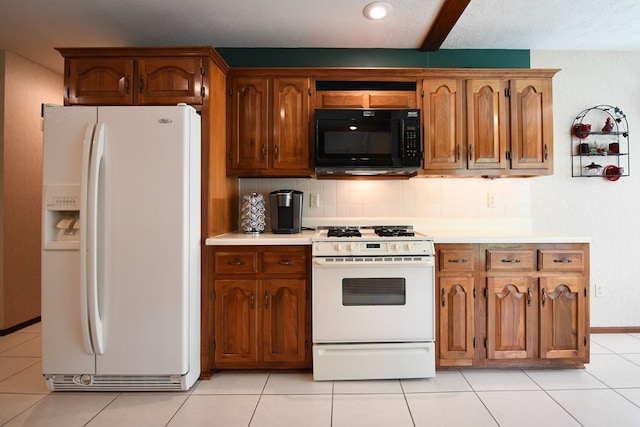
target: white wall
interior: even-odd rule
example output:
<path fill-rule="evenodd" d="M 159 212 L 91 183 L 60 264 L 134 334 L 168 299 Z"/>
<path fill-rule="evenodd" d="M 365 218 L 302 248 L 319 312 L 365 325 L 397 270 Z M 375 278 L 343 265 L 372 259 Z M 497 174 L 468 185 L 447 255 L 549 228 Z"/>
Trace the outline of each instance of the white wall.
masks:
<path fill-rule="evenodd" d="M 298 189 L 305 193 L 304 225 L 315 225 L 321 218 L 324 222 L 351 223 L 375 219 L 425 224 L 452 221 L 458 224 L 469 223 L 500 227 L 507 224 L 592 237 L 591 254 L 591 277 L 592 287 L 591 324 L 596 327 L 619 326 L 640 326 L 640 263 L 634 257 L 640 255 L 640 198 L 631 195 L 638 192 L 640 177 L 640 152 L 634 157 L 634 141 L 640 141 L 640 91 L 640 80 L 633 77 L 640 66 L 640 53 L 567 52 L 538 51 L 531 54 L 531 68 L 562 68 L 553 80 L 554 112 L 554 175 L 549 177 L 496 179 L 456 179 L 416 178 L 404 181 L 368 180 L 359 181 L 300 179 L 240 179 L 240 194 L 260 192 L 266 195 L 271 191 L 288 188 Z M 629 122 L 631 153 L 630 176 L 613 182 L 597 178 L 571 178 L 571 143 L 569 130 L 576 113 L 598 104 L 618 105 L 626 113 Z M 321 208 L 308 208 L 308 192 L 320 193 Z M 594 298 L 593 283 L 604 285 L 604 296 Z M 497 201 L 495 209 L 487 207 L 487 193 L 495 193 Z M 634 137 L 634 129 L 639 133 Z"/>
<path fill-rule="evenodd" d="M 554 116 L 555 172 L 553 176 L 533 179 L 531 185 L 531 200 L 533 225 L 535 229 L 564 231 L 569 233 L 586 234 L 592 236 L 591 255 L 591 283 L 603 285 L 605 295 L 595 298 L 592 285 L 591 320 L 592 326 L 640 326 L 640 262 L 636 257 L 640 256 L 640 161 L 640 151 L 636 148 L 640 142 L 640 81 L 636 74 L 640 67 L 640 52 L 591 52 L 535 51 L 531 55 L 531 68 L 558 68 L 563 69 L 553 78 Z M 629 175 L 613 183 L 599 178 L 571 178 L 571 145 L 569 130 L 576 114 L 585 109 L 600 104 L 618 105 L 626 114 L 629 125 L 630 160 Z"/>

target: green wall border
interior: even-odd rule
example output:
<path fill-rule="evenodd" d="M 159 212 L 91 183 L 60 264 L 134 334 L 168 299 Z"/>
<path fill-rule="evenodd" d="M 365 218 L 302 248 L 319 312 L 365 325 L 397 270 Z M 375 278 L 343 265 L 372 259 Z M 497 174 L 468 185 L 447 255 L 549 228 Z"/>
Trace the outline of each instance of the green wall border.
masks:
<path fill-rule="evenodd" d="M 344 48 L 215 48 L 232 68 L 237 67 L 387 67 L 410 68 L 530 68 L 530 50 L 523 50 L 463 49 L 455 50 L 441 50 L 434 52 L 424 52 L 414 49 L 366 49 Z"/>

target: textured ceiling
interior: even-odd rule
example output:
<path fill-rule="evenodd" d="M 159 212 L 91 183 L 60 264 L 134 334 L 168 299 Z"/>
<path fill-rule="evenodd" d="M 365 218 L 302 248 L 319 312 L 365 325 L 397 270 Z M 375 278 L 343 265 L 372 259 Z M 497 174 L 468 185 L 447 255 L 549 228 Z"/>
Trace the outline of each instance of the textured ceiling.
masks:
<path fill-rule="evenodd" d="M 392 16 L 382 21 L 369 21 L 362 16 L 362 8 L 372 0 L 273 0 L 269 2 L 248 0 L 0 0 L 0 49 L 6 49 L 57 71 L 62 71 L 63 60 L 53 47 L 210 45 L 216 47 L 419 48 L 443 0 L 387 0 L 395 6 Z M 640 0 L 472 0 L 443 44 L 442 49 L 549 49 L 572 50 L 623 50 L 640 51 Z"/>

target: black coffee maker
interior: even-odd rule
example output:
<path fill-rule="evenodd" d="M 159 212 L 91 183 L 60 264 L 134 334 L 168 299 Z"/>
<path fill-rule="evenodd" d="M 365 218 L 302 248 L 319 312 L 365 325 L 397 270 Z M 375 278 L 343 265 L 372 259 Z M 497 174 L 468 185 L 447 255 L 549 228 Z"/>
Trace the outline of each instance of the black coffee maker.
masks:
<path fill-rule="evenodd" d="M 301 224 L 303 192 L 295 190 L 279 190 L 270 193 L 270 204 L 271 224 L 272 232 L 278 234 L 292 234 L 301 232 Z"/>

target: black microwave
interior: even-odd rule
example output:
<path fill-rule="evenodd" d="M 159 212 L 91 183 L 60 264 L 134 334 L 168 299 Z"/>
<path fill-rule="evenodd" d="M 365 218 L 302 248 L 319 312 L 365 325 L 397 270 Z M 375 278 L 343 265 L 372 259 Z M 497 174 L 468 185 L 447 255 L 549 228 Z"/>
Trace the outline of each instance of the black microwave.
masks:
<path fill-rule="evenodd" d="M 315 167 L 317 175 L 414 175 L 418 170 L 422 160 L 420 116 L 420 110 L 416 109 L 388 110 L 376 109 L 315 109 Z"/>

